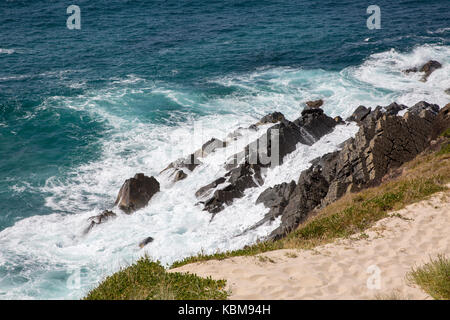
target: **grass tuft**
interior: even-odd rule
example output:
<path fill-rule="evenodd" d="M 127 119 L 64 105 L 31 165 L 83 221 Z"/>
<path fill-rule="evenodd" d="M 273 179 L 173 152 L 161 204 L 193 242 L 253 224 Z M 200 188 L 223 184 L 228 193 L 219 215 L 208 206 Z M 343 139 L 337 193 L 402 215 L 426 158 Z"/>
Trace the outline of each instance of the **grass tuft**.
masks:
<path fill-rule="evenodd" d="M 410 283 L 414 283 L 418 285 L 428 294 L 436 300 L 450 300 L 450 260 L 443 255 L 439 255 L 434 259 L 430 259 L 431 261 L 423 266 L 418 268 L 412 268 L 411 272 L 407 274 L 407 279 Z"/>
<path fill-rule="evenodd" d="M 214 280 L 210 278 L 202 278 L 192 274 L 184 273 L 168 273 L 160 263 L 151 261 L 146 257 L 139 260 L 134 264 L 106 278 L 99 286 L 88 293 L 84 300 L 211 300 L 226 299 L 229 294 L 225 289 L 226 280 Z"/>

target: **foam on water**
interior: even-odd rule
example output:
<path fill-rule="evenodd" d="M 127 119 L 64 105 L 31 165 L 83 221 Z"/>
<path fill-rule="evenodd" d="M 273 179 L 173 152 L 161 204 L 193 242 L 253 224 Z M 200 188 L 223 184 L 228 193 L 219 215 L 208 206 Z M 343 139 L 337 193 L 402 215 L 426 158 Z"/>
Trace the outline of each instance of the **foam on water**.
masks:
<path fill-rule="evenodd" d="M 268 210 L 262 204 L 254 205 L 256 198 L 266 188 L 282 182 L 298 179 L 300 172 L 308 167 L 311 160 L 323 154 L 337 149 L 339 144 L 356 133 L 357 127 L 353 124 L 339 126 L 312 146 L 299 145 L 296 151 L 286 157 L 283 165 L 267 171 L 264 186 L 246 190 L 245 196 L 223 210 L 210 223 L 210 214 L 201 210 L 194 193 L 199 188 L 224 174 L 223 163 L 228 157 L 264 132 L 265 127 L 257 132 L 245 130 L 242 138 L 202 160 L 203 164 L 190 173 L 186 179 L 173 185 L 165 174 L 159 174 L 170 162 L 195 150 L 212 137 L 222 139 L 239 127 L 247 127 L 269 112 L 281 111 L 291 120 L 298 117 L 301 110 L 300 103 L 310 99 L 325 98 L 324 108 L 328 115 L 346 117 L 360 104 L 372 107 L 389 104 L 394 101 L 410 105 L 424 99 L 442 105 L 450 100 L 444 92 L 450 85 L 450 47 L 422 46 L 409 53 L 390 51 L 372 55 L 362 66 L 346 68 L 340 72 L 286 68 L 264 68 L 249 74 L 232 75 L 209 80 L 214 85 L 233 88 L 233 94 L 207 99 L 200 93 L 148 82 L 135 76 L 115 80 L 115 85 L 108 89 L 88 92 L 73 98 L 53 97 L 40 106 L 41 111 L 49 106 L 74 109 L 90 113 L 94 119 L 107 123 L 110 129 L 101 142 L 101 156 L 94 161 L 82 165 L 63 175 L 50 178 L 40 192 L 47 194 L 46 204 L 51 214 L 24 219 L 0 233 L 0 298 L 79 298 L 105 276 L 134 261 L 145 253 L 165 264 L 201 252 L 209 253 L 240 248 L 269 233 L 278 226 L 279 221 L 261 227 L 242 236 L 236 236 L 243 230 L 261 219 Z M 161 183 L 161 192 L 155 195 L 147 207 L 131 215 L 119 214 L 117 218 L 94 228 L 87 236 L 82 233 L 88 224 L 87 219 L 104 209 L 111 208 L 121 184 L 137 172 L 156 176 Z M 159 96 L 184 107 L 164 123 L 155 124 L 133 114 L 128 107 L 143 98 Z M 443 68 L 434 72 L 426 83 L 420 82 L 420 75 L 404 75 L 401 70 L 422 64 L 431 58 L 442 62 Z M 137 244 L 150 235 L 155 241 L 140 250 Z M 81 280 L 80 287 L 73 284 L 73 276 L 79 274 Z M 190 110 L 202 110 L 202 116 L 193 116 Z M 23 186 L 13 186 L 12 192 L 23 192 Z"/>
<path fill-rule="evenodd" d="M 12 54 L 16 51 L 14 49 L 10 49 L 0 48 L 0 54 Z"/>

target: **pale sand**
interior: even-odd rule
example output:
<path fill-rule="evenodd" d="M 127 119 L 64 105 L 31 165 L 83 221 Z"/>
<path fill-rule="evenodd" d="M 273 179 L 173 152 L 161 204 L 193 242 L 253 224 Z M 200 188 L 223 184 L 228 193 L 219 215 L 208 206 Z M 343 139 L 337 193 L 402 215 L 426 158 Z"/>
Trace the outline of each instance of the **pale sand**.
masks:
<path fill-rule="evenodd" d="M 216 260 L 185 265 L 170 272 L 191 272 L 203 277 L 210 276 L 215 279 L 226 279 L 228 288 L 231 292 L 231 299 L 372 299 L 394 294 L 403 299 L 432 299 L 419 288 L 408 284 L 405 278 L 406 273 L 414 266 L 422 265 L 438 254 L 450 255 L 450 211 L 449 192 L 437 194 L 430 199 L 409 206 L 396 212 L 403 217 L 392 216 L 379 221 L 365 233 L 369 238 L 357 234 L 353 239 L 338 240 L 333 243 L 317 247 L 313 250 L 278 250 L 251 257 L 236 257 L 220 261 Z M 369 269 L 374 265 L 380 269 L 380 288 L 376 289 L 376 282 L 372 281 L 375 269 Z M 371 286 L 367 286 L 368 279 Z"/>

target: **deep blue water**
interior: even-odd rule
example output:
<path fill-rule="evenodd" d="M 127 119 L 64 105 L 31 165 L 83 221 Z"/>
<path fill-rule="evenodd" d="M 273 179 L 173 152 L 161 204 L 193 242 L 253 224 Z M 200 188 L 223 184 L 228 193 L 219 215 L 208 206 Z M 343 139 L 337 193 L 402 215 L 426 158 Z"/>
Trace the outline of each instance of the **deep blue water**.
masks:
<path fill-rule="evenodd" d="M 215 115 L 259 116 L 269 109 L 267 101 L 258 102 L 261 96 L 280 98 L 271 109 L 283 108 L 285 101 L 298 101 L 312 93 L 328 97 L 340 107 L 331 112 L 343 112 L 335 87 L 342 70 L 363 65 L 371 55 L 389 52 L 392 48 L 406 60 L 421 56 L 420 48 L 425 48 L 424 58 L 435 45 L 443 50 L 450 45 L 450 0 L 396 1 L 379 0 L 375 3 L 381 7 L 381 30 L 369 30 L 366 26 L 368 2 L 355 0 L 337 1 L 284 0 L 208 1 L 145 1 L 135 0 L 19 1 L 12 0 L 0 2 L 0 232 L 27 217 L 54 214 L 61 215 L 78 213 L 94 209 L 111 201 L 109 193 L 86 182 L 87 177 L 95 177 L 115 169 L 105 156 L 113 153 L 119 158 L 140 152 L 143 146 L 131 137 L 123 136 L 138 124 L 153 125 L 152 133 L 159 128 L 178 128 L 189 121 Z M 17 265 L 9 268 L 5 261 L 0 262 L 0 288 L 17 287 L 33 278 L 32 266 L 25 275 L 16 270 L 22 261 L 17 257 Z M 351 84 L 343 84 L 341 89 L 358 87 L 358 92 L 351 96 L 364 101 L 364 88 L 372 92 L 370 99 L 400 97 L 395 88 L 367 84 L 360 79 Z M 66 9 L 71 3 L 81 7 L 81 30 L 66 29 Z M 48 297 L 53 295 L 36 290 L 18 293 L 28 297 Z M 51 279 L 45 286 L 56 292 L 54 297 L 67 297 Z M 11 274 L 21 274 L 19 280 L 11 280 Z M 149 148 L 157 142 L 147 140 Z M 288 88 L 282 86 L 285 80 L 289 82 Z M 84 175 L 79 179 L 80 169 Z"/>

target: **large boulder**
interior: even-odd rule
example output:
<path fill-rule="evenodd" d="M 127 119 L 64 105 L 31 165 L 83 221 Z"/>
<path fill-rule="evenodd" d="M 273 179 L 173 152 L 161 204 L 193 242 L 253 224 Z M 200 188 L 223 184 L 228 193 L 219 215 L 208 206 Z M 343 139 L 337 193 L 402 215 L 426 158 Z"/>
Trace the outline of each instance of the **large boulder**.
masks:
<path fill-rule="evenodd" d="M 153 176 L 151 177 L 146 176 L 142 173 L 138 173 L 132 178 L 126 180 L 122 186 L 116 199 L 115 204 L 122 210 L 126 213 L 129 214 L 146 206 L 150 200 L 156 193 L 160 191 L 160 184 Z"/>
<path fill-rule="evenodd" d="M 141 249 L 145 247 L 148 244 L 154 241 L 155 240 L 151 237 L 148 237 L 144 239 L 139 243 L 139 246 Z"/>
<path fill-rule="evenodd" d="M 328 192 L 329 183 L 328 182 L 321 173 L 321 166 L 312 166 L 301 174 L 295 189 L 292 193 L 281 217 L 281 226 L 272 232 L 273 239 L 277 239 L 279 235 L 283 235 L 291 231 L 298 226 L 301 222 L 305 220 L 309 212 L 319 205 Z"/>

